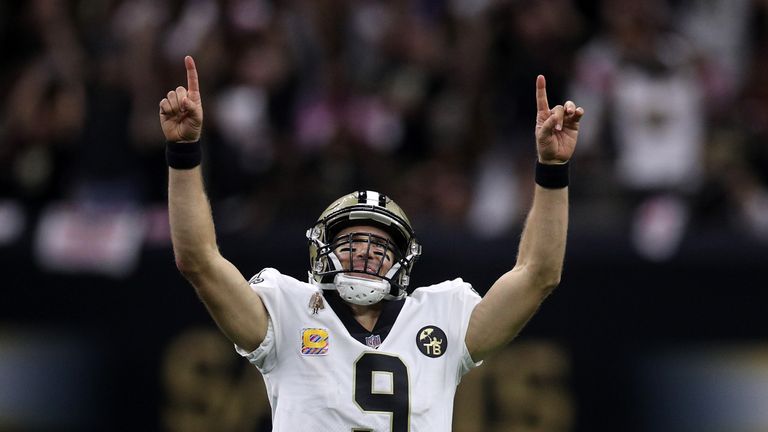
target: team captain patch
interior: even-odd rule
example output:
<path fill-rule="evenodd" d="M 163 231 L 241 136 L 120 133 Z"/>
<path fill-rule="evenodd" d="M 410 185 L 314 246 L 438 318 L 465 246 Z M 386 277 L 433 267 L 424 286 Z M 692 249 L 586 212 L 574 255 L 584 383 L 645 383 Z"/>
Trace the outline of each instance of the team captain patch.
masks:
<path fill-rule="evenodd" d="M 302 339 L 301 355 L 326 355 L 329 347 L 329 339 L 328 330 L 321 328 L 304 328 L 302 331 L 301 341 Z"/>

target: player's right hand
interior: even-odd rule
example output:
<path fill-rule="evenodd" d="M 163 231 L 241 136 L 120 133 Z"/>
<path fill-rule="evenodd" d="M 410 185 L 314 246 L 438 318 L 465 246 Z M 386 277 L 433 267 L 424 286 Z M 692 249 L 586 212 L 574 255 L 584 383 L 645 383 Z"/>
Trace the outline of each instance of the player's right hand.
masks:
<path fill-rule="evenodd" d="M 203 121 L 203 110 L 199 87 L 198 76 L 194 61 L 190 55 L 184 58 L 187 76 L 187 88 L 180 86 L 169 92 L 165 98 L 161 100 L 159 114 L 161 126 L 166 140 L 170 142 L 195 142 L 199 140 L 201 133 Z"/>

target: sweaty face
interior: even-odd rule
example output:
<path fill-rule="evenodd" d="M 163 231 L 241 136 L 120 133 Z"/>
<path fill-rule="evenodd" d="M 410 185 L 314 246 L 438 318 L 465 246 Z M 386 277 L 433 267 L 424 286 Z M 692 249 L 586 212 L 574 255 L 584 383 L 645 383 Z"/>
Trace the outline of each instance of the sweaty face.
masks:
<path fill-rule="evenodd" d="M 375 275 L 384 276 L 394 264 L 393 243 L 390 236 L 382 229 L 371 226 L 353 226 L 341 230 L 334 239 L 334 250 L 344 269 L 355 271 L 354 276 L 372 279 L 377 279 Z"/>

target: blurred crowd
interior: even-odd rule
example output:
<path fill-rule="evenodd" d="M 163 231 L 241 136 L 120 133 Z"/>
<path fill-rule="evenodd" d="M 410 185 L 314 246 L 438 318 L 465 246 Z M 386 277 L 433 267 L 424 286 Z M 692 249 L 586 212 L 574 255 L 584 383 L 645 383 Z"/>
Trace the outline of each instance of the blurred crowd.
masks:
<path fill-rule="evenodd" d="M 129 225 L 141 220 L 143 236 L 163 238 L 166 173 L 163 138 L 158 122 L 158 104 L 167 91 L 186 84 L 183 56 L 196 57 L 205 112 L 204 140 L 206 180 L 219 230 L 232 233 L 265 230 L 277 222 L 310 225 L 319 210 L 338 196 L 361 187 L 380 190 L 395 198 L 421 229 L 461 229 L 490 239 L 514 233 L 526 211 L 532 186 L 535 75 L 544 73 L 551 105 L 571 99 L 586 109 L 572 175 L 573 224 L 598 231 L 613 228 L 631 233 L 639 252 L 661 259 L 672 254 L 682 237 L 698 230 L 727 230 L 768 241 L 768 79 L 768 0 L 532 0 L 69 0 L 34 0 L 0 3 L 0 33 L 3 55 L 0 81 L 0 246 L 46 223 L 50 232 L 93 230 L 93 219 L 112 214 L 106 232 L 132 239 L 137 232 L 120 233 L 118 219 Z"/>

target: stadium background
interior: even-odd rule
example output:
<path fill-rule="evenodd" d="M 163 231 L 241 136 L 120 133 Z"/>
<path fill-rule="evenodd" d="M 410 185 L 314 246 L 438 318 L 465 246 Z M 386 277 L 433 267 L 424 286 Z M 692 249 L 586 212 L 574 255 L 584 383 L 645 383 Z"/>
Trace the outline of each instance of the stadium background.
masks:
<path fill-rule="evenodd" d="M 548 76 L 550 102 L 571 98 L 588 110 L 572 170 L 572 219 L 563 282 L 514 344 L 465 378 L 456 401 L 455 431 L 752 431 L 768 429 L 768 353 L 764 269 L 768 261 L 768 92 L 765 81 L 768 3 L 760 0 L 611 1 L 537 0 L 268 1 L 264 0 L 78 1 L 35 0 L 0 4 L 0 263 L 0 431 L 112 430 L 268 431 L 269 412 L 258 373 L 234 354 L 174 266 L 168 237 L 162 136 L 157 122 L 157 103 L 167 91 L 184 82 L 183 55 L 192 53 L 199 64 L 205 112 L 206 175 L 222 252 L 248 277 L 266 265 L 301 278 L 308 264 L 303 234 L 330 199 L 363 186 L 385 191 L 408 211 L 426 251 L 413 276 L 416 286 L 459 276 L 482 292 L 512 263 L 532 184 L 533 83 L 537 72 Z"/>

